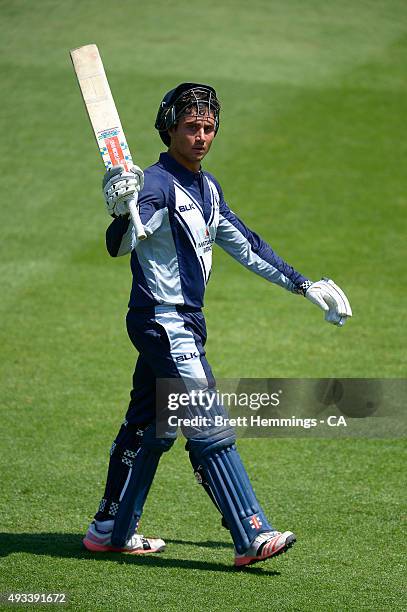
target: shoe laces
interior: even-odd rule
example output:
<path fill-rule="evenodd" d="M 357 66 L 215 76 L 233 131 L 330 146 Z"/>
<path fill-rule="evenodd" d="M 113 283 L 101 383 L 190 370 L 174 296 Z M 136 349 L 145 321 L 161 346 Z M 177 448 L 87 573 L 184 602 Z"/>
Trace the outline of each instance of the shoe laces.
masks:
<path fill-rule="evenodd" d="M 280 531 L 274 530 L 272 531 L 264 532 L 259 534 L 255 539 L 253 543 L 254 544 L 259 544 L 259 545 L 267 541 L 276 536 L 280 535 Z"/>

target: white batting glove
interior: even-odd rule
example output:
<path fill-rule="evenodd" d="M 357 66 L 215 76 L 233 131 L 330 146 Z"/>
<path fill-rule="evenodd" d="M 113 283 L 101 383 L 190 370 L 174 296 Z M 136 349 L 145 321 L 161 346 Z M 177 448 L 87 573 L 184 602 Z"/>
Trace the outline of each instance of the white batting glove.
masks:
<path fill-rule="evenodd" d="M 111 168 L 106 172 L 103 179 L 102 188 L 106 203 L 107 211 L 109 215 L 121 216 L 129 214 L 129 201 L 135 192 L 139 192 L 144 187 L 144 175 L 142 169 L 134 164 L 127 173 L 123 166 L 119 165 Z"/>
<path fill-rule="evenodd" d="M 348 300 L 344 292 L 330 279 L 324 278 L 319 281 L 312 283 L 305 293 L 305 297 L 325 311 L 325 320 L 335 325 L 343 326 L 348 318 L 352 317 L 352 311 Z"/>

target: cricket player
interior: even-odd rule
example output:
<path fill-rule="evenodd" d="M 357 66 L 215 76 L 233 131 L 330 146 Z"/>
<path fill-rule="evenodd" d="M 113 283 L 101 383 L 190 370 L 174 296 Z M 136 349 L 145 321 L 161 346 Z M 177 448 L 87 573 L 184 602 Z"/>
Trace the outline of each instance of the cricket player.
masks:
<path fill-rule="evenodd" d="M 130 403 L 123 423 L 111 448 L 106 487 L 98 510 L 83 541 L 86 548 L 93 551 L 119 551 L 137 554 L 160 552 L 166 547 L 163 540 L 143 537 L 137 530 L 144 504 L 162 454 L 171 448 L 176 434 L 172 430 L 165 436 L 156 435 L 156 383 L 163 379 L 178 379 L 189 391 L 194 380 L 199 388 L 214 389 L 216 384 L 205 353 L 206 327 L 202 310 L 205 290 L 211 272 L 213 243 L 217 244 L 248 269 L 297 296 L 304 296 L 324 310 L 326 321 L 341 327 L 352 314 L 348 300 L 342 290 L 329 279 L 312 282 L 279 257 L 263 239 L 247 227 L 226 204 L 220 184 L 215 177 L 202 169 L 201 162 L 208 153 L 219 128 L 220 105 L 215 90 L 206 84 L 183 83 L 166 94 L 160 105 L 155 126 L 168 150 L 144 172 L 135 166 L 127 173 L 121 165 L 108 170 L 103 179 L 103 190 L 109 214 L 115 218 L 106 232 L 107 249 L 112 257 L 129 255 L 133 278 L 127 321 L 128 334 L 139 354 L 134 371 Z M 230 532 L 235 548 L 235 566 L 244 566 L 273 557 L 289 549 L 297 541 L 293 532 L 276 530 L 259 504 L 238 452 L 234 430 L 227 425 L 200 431 L 188 437 L 186 447 L 194 473 L 222 516 L 222 523 Z M 128 200 L 138 191 L 139 212 L 147 237 L 138 241 L 129 214 Z"/>

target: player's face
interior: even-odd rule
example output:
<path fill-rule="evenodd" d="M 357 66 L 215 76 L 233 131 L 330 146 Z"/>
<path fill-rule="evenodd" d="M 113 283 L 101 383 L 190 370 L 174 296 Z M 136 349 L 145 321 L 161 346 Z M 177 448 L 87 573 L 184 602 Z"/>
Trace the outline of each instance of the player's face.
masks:
<path fill-rule="evenodd" d="M 209 151 L 215 135 L 215 121 L 212 113 L 203 115 L 191 114 L 187 114 L 182 116 L 175 127 L 170 129 L 171 143 L 169 150 L 170 154 L 180 163 L 192 171 L 195 172 L 199 170 L 201 161 Z"/>

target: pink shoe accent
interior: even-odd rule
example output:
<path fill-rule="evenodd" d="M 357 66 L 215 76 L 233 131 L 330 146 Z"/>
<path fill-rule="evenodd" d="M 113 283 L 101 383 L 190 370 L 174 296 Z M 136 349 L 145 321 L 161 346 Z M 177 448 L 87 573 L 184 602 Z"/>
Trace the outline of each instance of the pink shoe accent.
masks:
<path fill-rule="evenodd" d="M 92 541 L 91 536 L 87 534 L 83 540 L 83 543 L 86 549 L 93 552 L 103 552 L 112 551 L 114 547 L 107 545 L 103 545 L 99 543 Z"/>
<path fill-rule="evenodd" d="M 86 549 L 92 552 L 121 552 L 129 554 L 138 554 L 136 555 L 145 554 L 159 552 L 163 549 L 159 548 L 141 549 L 131 549 L 115 547 L 111 545 L 103 545 L 93 542 L 89 537 L 85 536 L 83 543 Z"/>
<path fill-rule="evenodd" d="M 160 552 L 164 550 L 165 546 L 165 542 L 160 539 L 148 538 L 144 538 L 144 536 L 136 536 L 128 541 L 125 547 L 116 547 L 111 544 L 111 532 L 105 533 L 97 530 L 92 522 L 83 540 L 83 544 L 87 550 L 94 552 L 123 552 L 129 554 L 143 554 Z M 144 548 L 144 547 L 147 543 L 150 547 Z"/>
<path fill-rule="evenodd" d="M 296 540 L 295 535 L 291 532 L 285 532 L 283 533 L 278 533 L 274 536 L 270 538 L 271 539 L 262 546 L 260 554 L 251 554 L 235 555 L 235 564 L 236 567 L 241 567 L 256 563 L 278 555 L 285 552 L 292 547 Z M 247 552 L 251 552 L 250 547 Z"/>

